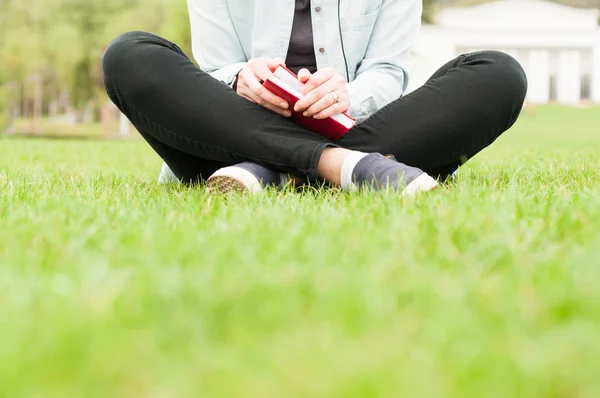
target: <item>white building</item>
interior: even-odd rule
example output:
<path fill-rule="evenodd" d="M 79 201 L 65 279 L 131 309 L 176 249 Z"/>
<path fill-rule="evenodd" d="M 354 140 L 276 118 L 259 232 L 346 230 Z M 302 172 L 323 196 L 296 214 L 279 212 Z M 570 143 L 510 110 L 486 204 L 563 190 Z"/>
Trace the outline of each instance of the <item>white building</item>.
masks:
<path fill-rule="evenodd" d="M 534 104 L 553 102 L 571 105 L 587 102 L 600 103 L 600 42 L 599 11 L 595 9 L 579 9 L 539 0 L 501 0 L 467 8 L 447 8 L 440 11 L 435 25 L 423 26 L 421 36 L 414 49 L 410 90 L 421 86 L 436 69 L 448 61 L 463 53 L 487 49 L 501 50 L 514 56 L 524 66 L 529 82 L 528 102 Z"/>

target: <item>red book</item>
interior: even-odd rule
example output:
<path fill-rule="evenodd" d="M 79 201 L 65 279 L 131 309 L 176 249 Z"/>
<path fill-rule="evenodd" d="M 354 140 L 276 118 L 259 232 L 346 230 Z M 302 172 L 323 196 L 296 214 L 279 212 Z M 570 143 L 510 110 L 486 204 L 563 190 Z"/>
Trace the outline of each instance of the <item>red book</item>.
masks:
<path fill-rule="evenodd" d="M 292 120 L 299 125 L 320 135 L 332 141 L 337 140 L 347 133 L 356 123 L 355 119 L 351 117 L 346 113 L 340 113 L 326 119 L 315 119 L 312 117 L 306 117 L 300 112 L 295 112 L 293 109 L 296 103 L 303 97 L 304 84 L 299 81 L 297 76 L 283 65 L 280 65 L 275 71 L 273 75 L 263 83 L 264 87 L 276 95 L 287 101 L 292 112 Z"/>

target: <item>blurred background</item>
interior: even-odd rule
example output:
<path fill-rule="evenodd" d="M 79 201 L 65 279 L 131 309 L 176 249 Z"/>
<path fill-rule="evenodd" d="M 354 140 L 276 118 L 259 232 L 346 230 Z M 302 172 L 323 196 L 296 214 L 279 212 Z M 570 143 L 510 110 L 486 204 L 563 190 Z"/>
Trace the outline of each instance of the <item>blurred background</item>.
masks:
<path fill-rule="evenodd" d="M 101 69 L 101 57 L 108 44 L 121 33 L 132 30 L 147 30 L 169 38 L 177 43 L 190 55 L 190 36 L 186 0 L 0 0 L 0 133 L 75 134 L 83 131 L 87 134 L 113 134 L 119 131 L 119 114 L 109 102 L 103 89 Z"/>
<path fill-rule="evenodd" d="M 191 44 L 186 2 L 180 0 L 0 0 L 0 134 L 22 134 L 127 136 L 134 131 L 108 100 L 103 90 L 101 70 L 101 55 L 111 40 L 123 32 L 131 30 L 148 30 L 172 40 L 191 56 Z M 411 90 L 417 88 L 443 63 L 461 53 L 486 49 L 496 49 L 510 53 L 518 59 L 527 71 L 530 83 L 527 104 L 536 105 L 554 102 L 571 106 L 584 106 L 600 102 L 600 37 L 599 16 L 600 0 L 424 0 L 423 31 L 414 51 Z"/>

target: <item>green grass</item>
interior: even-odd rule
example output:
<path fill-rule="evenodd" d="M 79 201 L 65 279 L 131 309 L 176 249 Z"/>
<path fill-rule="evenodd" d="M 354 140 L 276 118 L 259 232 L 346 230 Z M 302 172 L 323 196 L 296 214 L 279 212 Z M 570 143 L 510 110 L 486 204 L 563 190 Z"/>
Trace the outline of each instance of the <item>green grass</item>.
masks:
<path fill-rule="evenodd" d="M 14 134 L 25 135 L 30 135 L 44 134 L 56 137 L 64 137 L 66 138 L 84 136 L 87 138 L 104 138 L 119 137 L 119 120 L 114 120 L 105 124 L 98 123 L 72 124 L 65 121 L 55 121 L 44 118 L 39 121 L 37 127 L 32 120 L 20 119 L 15 120 L 12 126 L 12 130 Z"/>
<path fill-rule="evenodd" d="M 0 397 L 493 397 L 598 397 L 600 386 L 600 110 L 545 107 L 526 114 L 514 129 L 463 169 L 457 181 L 415 201 L 402 201 L 390 193 L 287 192 L 255 197 L 210 198 L 201 188 L 165 188 L 154 183 L 160 161 L 142 141 L 107 142 L 0 139 Z"/>

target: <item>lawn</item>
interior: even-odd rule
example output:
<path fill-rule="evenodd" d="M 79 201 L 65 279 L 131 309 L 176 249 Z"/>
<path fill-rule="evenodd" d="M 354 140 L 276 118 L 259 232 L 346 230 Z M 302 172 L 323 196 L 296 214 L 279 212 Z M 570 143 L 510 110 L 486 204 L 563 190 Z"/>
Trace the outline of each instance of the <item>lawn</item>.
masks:
<path fill-rule="evenodd" d="M 600 110 L 544 107 L 528 111 L 512 131 L 461 170 L 458 180 L 416 200 L 401 200 L 389 193 L 274 192 L 258 197 L 209 197 L 202 188 L 162 187 L 154 182 L 161 162 L 142 141 L 93 141 L 0 138 L 0 397 L 277 397 L 600 397 Z"/>

